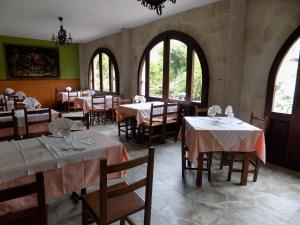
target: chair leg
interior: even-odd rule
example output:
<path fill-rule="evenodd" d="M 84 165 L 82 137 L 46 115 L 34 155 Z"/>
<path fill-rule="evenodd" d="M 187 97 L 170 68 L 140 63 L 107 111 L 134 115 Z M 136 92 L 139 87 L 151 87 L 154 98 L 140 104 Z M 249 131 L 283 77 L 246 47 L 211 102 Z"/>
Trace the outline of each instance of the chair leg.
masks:
<path fill-rule="evenodd" d="M 125 225 L 125 219 L 121 219 L 120 221 L 120 225 Z"/>
<path fill-rule="evenodd" d="M 183 145 L 181 152 L 182 150 L 182 179 L 184 179 L 185 175 L 186 160 L 185 159 L 185 148 Z"/>
<path fill-rule="evenodd" d="M 126 129 L 126 139 L 128 140 L 129 139 L 128 128 L 128 120 L 126 120 L 125 131 Z"/>
<path fill-rule="evenodd" d="M 86 206 L 84 201 L 82 201 L 82 225 L 88 225 L 88 215 L 86 210 Z"/>
<path fill-rule="evenodd" d="M 208 175 L 208 181 L 211 181 L 211 173 L 212 159 L 212 153 L 207 153 L 207 161 Z"/>
<path fill-rule="evenodd" d="M 225 154 L 223 151 L 221 154 L 220 167 L 221 171 L 223 169 L 225 158 Z"/>
<path fill-rule="evenodd" d="M 257 180 L 259 170 L 260 164 L 260 160 L 257 156 L 256 158 L 255 169 L 253 180 L 253 182 L 256 182 Z"/>
<path fill-rule="evenodd" d="M 119 138 L 121 134 L 120 128 L 121 130 L 120 123 L 121 122 L 118 122 L 118 134 Z"/>
<path fill-rule="evenodd" d="M 232 180 L 231 179 L 232 172 L 233 166 L 234 154 L 233 153 L 229 153 L 228 162 L 229 160 L 228 164 L 229 162 L 229 166 L 227 180 L 228 181 Z"/>

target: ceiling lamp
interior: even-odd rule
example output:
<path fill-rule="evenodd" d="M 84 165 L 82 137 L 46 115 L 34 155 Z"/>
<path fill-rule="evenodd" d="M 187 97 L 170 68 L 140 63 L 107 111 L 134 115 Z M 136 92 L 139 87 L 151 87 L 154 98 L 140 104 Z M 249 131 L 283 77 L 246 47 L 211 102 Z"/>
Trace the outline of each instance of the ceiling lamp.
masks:
<path fill-rule="evenodd" d="M 63 27 L 62 23 L 63 19 L 63 17 L 58 17 L 58 18 L 60 22 L 61 23 L 60 28 L 57 34 L 57 36 L 54 35 L 54 33 L 52 33 L 52 38 L 50 39 L 58 45 L 61 46 L 69 46 L 70 43 L 72 43 L 72 38 L 70 33 L 69 32 L 69 36 L 68 38 L 66 30 Z"/>
<path fill-rule="evenodd" d="M 156 10 L 156 11 L 158 15 L 162 15 L 162 9 L 165 7 L 164 4 L 167 0 L 137 0 L 140 1 L 142 5 L 146 7 L 150 10 Z M 176 2 L 176 0 L 168 0 L 175 4 Z"/>

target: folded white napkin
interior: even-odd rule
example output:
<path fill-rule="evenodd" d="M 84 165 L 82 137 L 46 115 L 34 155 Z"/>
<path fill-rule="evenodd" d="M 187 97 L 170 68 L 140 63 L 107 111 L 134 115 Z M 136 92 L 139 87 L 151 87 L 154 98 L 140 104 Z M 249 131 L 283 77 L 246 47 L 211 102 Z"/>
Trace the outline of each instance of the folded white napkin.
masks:
<path fill-rule="evenodd" d="M 25 104 L 26 108 L 29 109 L 33 109 L 37 106 L 40 105 L 40 104 L 36 98 L 30 97 L 28 97 L 24 99 L 23 104 Z"/>
<path fill-rule="evenodd" d="M 217 114 L 221 114 L 222 112 L 222 110 L 220 106 L 218 105 L 214 105 L 210 107 L 209 106 L 208 113 L 207 112 L 208 116 L 213 117 L 217 116 L 215 115 Z"/>
<path fill-rule="evenodd" d="M 228 105 L 225 110 L 225 115 L 227 115 L 227 117 L 231 118 L 235 118 L 234 117 L 233 109 L 231 105 Z"/>
<path fill-rule="evenodd" d="M 146 98 L 143 96 L 139 96 L 139 102 L 141 103 L 145 103 L 146 102 Z"/>
<path fill-rule="evenodd" d="M 14 90 L 11 88 L 5 88 L 4 93 L 8 95 L 10 95 L 14 93 Z"/>
<path fill-rule="evenodd" d="M 64 118 L 60 118 L 53 121 L 49 124 L 48 123 L 49 131 L 54 135 L 52 136 L 63 137 L 69 136 L 71 131 L 71 127 L 72 127 L 74 122 L 72 120 Z"/>
<path fill-rule="evenodd" d="M 87 90 L 87 95 L 90 96 L 94 96 L 95 95 L 95 91 L 93 90 Z"/>
<path fill-rule="evenodd" d="M 14 94 L 20 98 L 22 97 L 26 97 L 26 94 L 22 91 L 18 91 Z"/>
<path fill-rule="evenodd" d="M 67 91 L 71 91 L 73 89 L 70 87 L 66 87 L 65 90 Z"/>

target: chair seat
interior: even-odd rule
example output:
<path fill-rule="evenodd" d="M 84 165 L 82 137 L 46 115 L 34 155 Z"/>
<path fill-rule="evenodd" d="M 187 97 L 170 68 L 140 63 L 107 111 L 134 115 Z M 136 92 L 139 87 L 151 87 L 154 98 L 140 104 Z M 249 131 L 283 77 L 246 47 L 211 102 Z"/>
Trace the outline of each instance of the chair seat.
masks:
<path fill-rule="evenodd" d="M 153 121 L 152 124 L 153 127 L 157 126 L 161 126 L 164 124 L 162 122 L 158 121 Z M 146 127 L 150 127 L 150 122 L 146 121 L 141 124 Z"/>
<path fill-rule="evenodd" d="M 34 207 L 34 208 L 25 209 L 17 212 L 12 213 L 8 213 L 2 216 L 1 215 L 0 225 L 11 224 L 11 222 L 16 220 L 16 217 L 18 221 L 26 221 L 26 224 L 31 225 L 38 225 L 39 223 L 39 218 L 35 216 L 38 214 L 38 207 Z M 48 205 L 46 205 L 46 212 L 48 209 Z M 19 222 L 16 222 L 16 224 L 19 224 Z"/>
<path fill-rule="evenodd" d="M 110 223 L 119 220 L 125 216 L 123 215 L 129 215 L 134 213 L 144 208 L 145 204 L 144 200 L 134 191 L 123 195 L 108 199 L 107 213 L 107 217 L 108 223 Z M 84 195 L 83 200 L 87 205 L 90 211 L 92 211 L 94 215 L 98 218 L 101 216 L 99 215 L 100 211 L 99 196 L 100 192 L 99 191 L 95 191 Z M 108 190 L 114 190 L 128 186 L 128 184 L 124 182 L 108 187 Z"/>

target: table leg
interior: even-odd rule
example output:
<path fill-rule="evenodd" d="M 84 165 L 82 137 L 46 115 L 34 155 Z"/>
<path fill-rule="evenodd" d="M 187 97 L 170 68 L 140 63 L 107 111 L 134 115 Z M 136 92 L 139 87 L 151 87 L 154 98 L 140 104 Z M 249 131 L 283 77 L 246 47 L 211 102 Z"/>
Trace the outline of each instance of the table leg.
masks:
<path fill-rule="evenodd" d="M 203 185 L 202 184 L 203 167 L 203 153 L 199 153 L 198 156 L 198 165 L 196 183 L 199 186 Z"/>
<path fill-rule="evenodd" d="M 249 152 L 248 152 L 244 154 L 242 166 L 241 182 L 242 187 L 243 186 L 246 186 L 247 184 L 248 175 L 249 165 L 249 161 L 251 153 Z"/>

